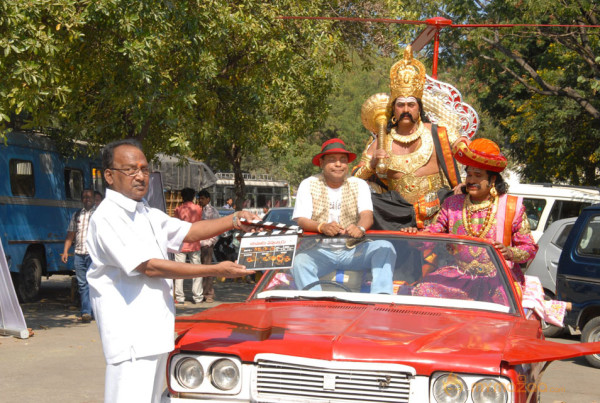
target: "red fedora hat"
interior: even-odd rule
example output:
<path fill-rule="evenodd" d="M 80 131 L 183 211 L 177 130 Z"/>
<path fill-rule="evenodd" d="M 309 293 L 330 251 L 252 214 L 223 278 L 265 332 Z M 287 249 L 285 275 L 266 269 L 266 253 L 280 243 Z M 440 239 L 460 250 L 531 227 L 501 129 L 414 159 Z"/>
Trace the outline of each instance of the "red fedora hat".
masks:
<path fill-rule="evenodd" d="M 320 166 L 320 160 L 322 156 L 329 154 L 347 154 L 348 158 L 348 162 L 353 162 L 356 158 L 356 154 L 355 154 L 345 149 L 345 144 L 342 139 L 337 138 L 333 138 L 324 142 L 322 146 L 321 152 L 313 157 L 312 161 L 313 165 Z"/>

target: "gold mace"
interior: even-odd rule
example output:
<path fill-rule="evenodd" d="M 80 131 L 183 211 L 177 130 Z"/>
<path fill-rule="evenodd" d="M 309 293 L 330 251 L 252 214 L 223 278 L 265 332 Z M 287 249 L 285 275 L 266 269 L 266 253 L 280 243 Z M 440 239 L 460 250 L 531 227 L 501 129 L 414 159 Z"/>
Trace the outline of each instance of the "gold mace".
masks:
<path fill-rule="evenodd" d="M 377 149 L 383 149 L 385 140 L 388 117 L 387 112 L 389 101 L 389 95 L 385 93 L 377 93 L 368 98 L 363 104 L 361 110 L 361 119 L 364 127 L 372 133 L 377 134 Z M 376 167 L 377 174 L 384 175 L 387 170 L 384 160 L 380 159 Z"/>

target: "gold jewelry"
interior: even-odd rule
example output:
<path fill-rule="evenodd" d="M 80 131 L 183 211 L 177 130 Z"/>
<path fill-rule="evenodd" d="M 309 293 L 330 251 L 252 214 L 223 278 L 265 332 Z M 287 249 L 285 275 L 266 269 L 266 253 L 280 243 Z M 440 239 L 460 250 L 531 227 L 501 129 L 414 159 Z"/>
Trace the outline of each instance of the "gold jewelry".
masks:
<path fill-rule="evenodd" d="M 238 212 L 234 212 L 232 220 L 232 225 L 234 229 L 240 229 L 239 223 Z"/>
<path fill-rule="evenodd" d="M 463 206 L 462 213 L 463 224 L 467 235 L 479 238 L 484 238 L 491 228 L 492 226 L 497 209 L 497 204 L 498 198 L 495 198 L 483 208 L 478 206 L 473 207 L 473 205 L 470 199 L 470 195 L 466 195 Z M 474 212 L 484 210 L 487 206 L 487 213 L 483 223 L 479 231 L 473 230 L 472 216 Z"/>
<path fill-rule="evenodd" d="M 411 174 L 426 164 L 430 159 L 432 155 L 434 146 L 432 135 L 421 135 L 421 145 L 417 150 L 409 154 L 397 155 L 392 152 L 392 145 L 394 140 L 391 136 L 387 136 L 386 138 L 385 151 L 391 156 L 385 159 L 389 170 L 391 170 L 406 174 Z"/>
<path fill-rule="evenodd" d="M 415 141 L 420 138 L 425 131 L 425 125 L 419 121 L 417 125 L 417 129 L 411 134 L 407 135 L 402 135 L 398 133 L 395 128 L 391 128 L 390 135 L 394 140 L 402 144 L 409 144 Z"/>
<path fill-rule="evenodd" d="M 318 233 L 322 233 L 321 226 L 322 228 L 322 225 L 326 224 L 322 222 L 320 223 L 319 224 L 317 229 Z"/>
<path fill-rule="evenodd" d="M 362 153 L 361 158 L 361 162 L 370 163 L 372 159 L 372 156 L 366 153 L 366 151 Z"/>
<path fill-rule="evenodd" d="M 370 164 L 366 164 L 361 166 L 360 165 L 352 175 L 361 179 L 365 179 L 365 180 L 371 177 L 375 171 L 375 170 L 370 167 Z"/>
<path fill-rule="evenodd" d="M 498 195 L 497 188 L 496 190 L 495 183 L 493 183 L 491 188 L 490 191 L 490 195 L 494 198 L 496 198 Z"/>
<path fill-rule="evenodd" d="M 391 119 L 392 124 L 396 124 L 397 122 L 397 118 L 394 116 L 392 116 Z"/>
<path fill-rule="evenodd" d="M 391 93 L 390 102 L 392 103 L 399 97 L 409 97 L 422 98 L 426 77 L 426 70 L 424 65 L 419 61 L 413 58 L 412 48 L 409 44 L 404 51 L 403 59 L 395 63 L 390 70 L 390 87 Z"/>

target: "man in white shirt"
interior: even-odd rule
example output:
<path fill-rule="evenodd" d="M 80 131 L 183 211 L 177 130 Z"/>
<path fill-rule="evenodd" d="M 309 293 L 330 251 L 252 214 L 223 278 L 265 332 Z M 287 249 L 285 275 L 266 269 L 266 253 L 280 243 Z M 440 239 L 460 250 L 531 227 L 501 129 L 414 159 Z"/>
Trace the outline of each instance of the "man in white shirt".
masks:
<path fill-rule="evenodd" d="M 348 177 L 348 163 L 355 159 L 356 155 L 346 150 L 344 142 L 336 138 L 325 142 L 320 153 L 313 158 L 313 164 L 320 167 L 323 172 L 302 181 L 298 189 L 293 217 L 305 231 L 318 232 L 330 237 L 344 235 L 357 239 L 362 238 L 373 223 L 373 210 L 369 186 L 364 180 L 354 177 Z M 292 271 L 295 281 L 299 288 L 321 289 L 319 285 L 309 286 L 323 276 L 338 269 L 365 271 L 370 269 L 372 274 L 371 292 L 392 294 L 393 290 L 393 273 L 397 253 L 390 242 L 383 240 L 369 240 L 348 246 L 347 238 L 325 240 L 320 247 L 307 250 L 298 254 Z"/>
<path fill-rule="evenodd" d="M 222 262 L 210 266 L 169 261 L 167 251 L 177 252 L 184 241 L 192 242 L 211 237 L 233 228 L 241 228 L 238 218 L 257 219 L 256 215 L 246 212 L 237 212 L 230 216 L 208 222 L 200 221 L 193 224 L 170 217 L 161 211 L 148 206 L 143 197 L 147 194 L 149 172 L 148 163 L 139 143 L 134 140 L 122 140 L 105 145 L 102 154 L 104 177 L 109 186 L 104 200 L 96 210 L 89 224 L 87 244 L 92 263 L 87 275 L 92 306 L 99 327 L 106 363 L 105 402 L 158 402 L 164 388 L 167 355 L 174 347 L 174 322 L 175 312 L 172 290 L 172 279 L 206 276 L 240 277 L 249 273 L 245 267 L 232 262 Z"/>

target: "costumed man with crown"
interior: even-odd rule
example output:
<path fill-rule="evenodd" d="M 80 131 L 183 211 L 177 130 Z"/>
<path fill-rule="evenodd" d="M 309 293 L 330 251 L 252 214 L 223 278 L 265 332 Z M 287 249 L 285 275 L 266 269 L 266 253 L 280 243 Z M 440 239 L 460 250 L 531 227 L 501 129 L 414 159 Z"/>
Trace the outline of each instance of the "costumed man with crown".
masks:
<path fill-rule="evenodd" d="M 440 198 L 452 194 L 451 189 L 456 188 L 460 182 L 457 167 L 452 157 L 451 146 L 459 137 L 459 133 L 453 129 L 431 124 L 423 108 L 422 98 L 426 79 L 425 67 L 422 63 L 412 57 L 412 50 L 409 45 L 405 50 L 403 59 L 393 65 L 390 72 L 390 84 L 391 96 L 379 93 L 379 105 L 387 101 L 385 108 L 385 118 L 387 122 L 387 133 L 381 133 L 364 151 L 360 162 L 354 170 L 353 175 L 368 181 L 374 193 L 397 192 L 401 197 L 396 196 L 399 200 L 385 203 L 379 208 L 374 194 L 375 229 L 395 229 L 416 224 L 417 228 L 422 229 L 433 221 L 440 208 Z M 368 129 L 374 132 L 365 121 L 365 107 L 372 116 L 376 108 L 369 104 L 369 99 L 363 106 L 363 122 Z M 414 220 L 412 211 L 411 204 L 414 209 Z"/>

